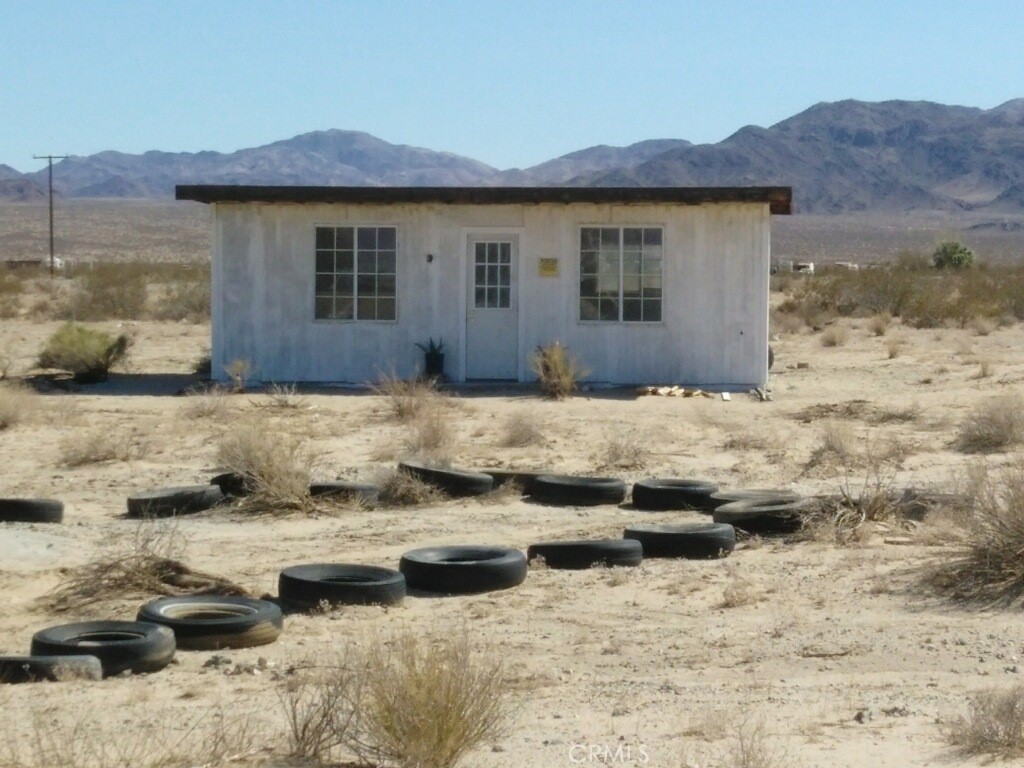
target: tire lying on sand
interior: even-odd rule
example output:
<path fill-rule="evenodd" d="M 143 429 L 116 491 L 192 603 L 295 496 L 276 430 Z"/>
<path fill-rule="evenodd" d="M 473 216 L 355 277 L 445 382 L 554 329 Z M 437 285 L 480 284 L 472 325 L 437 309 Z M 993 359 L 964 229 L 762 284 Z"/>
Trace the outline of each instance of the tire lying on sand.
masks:
<path fill-rule="evenodd" d="M 625 500 L 627 489 L 625 483 L 621 480 L 614 478 L 556 475 L 543 475 L 535 478 L 530 495 L 533 500 L 547 504 L 571 506 L 593 506 L 605 504 L 618 504 Z"/>
<path fill-rule="evenodd" d="M 512 470 L 489 469 L 484 472 L 491 476 L 494 482 L 494 487 L 497 489 L 509 483 L 517 483 L 522 489 L 523 493 L 527 495 L 531 494 L 537 478 L 546 475 L 551 475 L 550 471 Z"/>
<path fill-rule="evenodd" d="M 0 684 L 14 684 L 46 681 L 57 682 L 75 680 L 100 680 L 104 674 L 100 659 L 90 655 L 67 655 L 65 656 L 0 656 Z"/>
<path fill-rule="evenodd" d="M 215 476 L 210 480 L 210 484 L 218 486 L 225 497 L 230 497 L 241 498 L 251 495 L 253 489 L 250 480 L 240 473 L 232 472 L 226 472 Z"/>
<path fill-rule="evenodd" d="M 708 480 L 655 478 L 634 483 L 632 491 L 632 501 L 635 508 L 645 510 L 689 510 L 712 511 L 718 503 L 710 497 L 718 491 L 718 486 Z"/>
<path fill-rule="evenodd" d="M 483 495 L 492 491 L 494 486 L 494 479 L 488 474 L 456 469 L 447 469 L 428 465 L 418 462 L 400 462 L 398 468 L 453 497 L 467 497 Z"/>
<path fill-rule="evenodd" d="M 173 630 L 177 648 L 192 650 L 216 650 L 226 648 L 240 648 L 264 645 L 276 641 L 283 628 L 282 610 L 272 602 L 249 598 L 228 596 L 186 596 L 157 599 L 142 606 L 135 620 L 166 626 Z"/>
<path fill-rule="evenodd" d="M 626 527 L 623 538 L 635 540 L 642 545 L 643 557 L 651 558 L 715 559 L 726 556 L 736 547 L 735 531 L 732 525 L 706 522 L 687 524 L 637 524 Z"/>
<path fill-rule="evenodd" d="M 627 539 L 605 539 L 601 540 L 580 540 L 537 543 L 529 546 L 527 552 L 527 560 L 532 562 L 535 558 L 543 558 L 545 565 L 553 569 L 585 569 L 597 566 L 616 566 L 631 567 L 639 565 L 643 559 L 643 550 L 640 542 Z"/>
<path fill-rule="evenodd" d="M 109 621 L 95 621 L 49 627 L 36 633 L 31 640 L 31 656 L 55 656 L 78 655 L 93 656 L 99 659 L 105 678 L 127 671 L 134 673 L 153 672 L 166 667 L 173 659 L 176 647 L 174 633 L 169 627 L 143 622 Z"/>
<path fill-rule="evenodd" d="M 61 501 L 49 499 L 9 498 L 1 498 L 0 503 L 0 522 L 51 523 L 58 523 L 63 522 L 64 506 Z"/>
<path fill-rule="evenodd" d="M 473 546 L 425 547 L 404 553 L 400 561 L 400 568 L 410 588 L 432 593 L 451 595 L 480 593 L 516 587 L 525 580 L 528 568 L 526 557 L 520 550 L 504 547 Z"/>
<path fill-rule="evenodd" d="M 813 509 L 817 503 L 814 499 L 802 498 L 793 501 L 765 500 L 754 499 L 731 502 L 717 508 L 712 516 L 715 523 L 726 523 L 749 533 L 761 534 L 790 533 L 799 530 L 802 526 L 805 515 Z"/>
<path fill-rule="evenodd" d="M 310 564 L 293 566 L 283 569 L 279 575 L 278 594 L 282 608 L 290 612 L 306 612 L 318 609 L 323 602 L 333 605 L 393 605 L 398 603 L 406 596 L 406 579 L 402 573 L 391 569 L 373 566 L 353 564 Z"/>
<path fill-rule="evenodd" d="M 325 497 L 345 501 L 351 500 L 365 502 L 375 502 L 379 493 L 379 488 L 375 485 L 336 481 L 310 484 L 309 494 L 314 497 Z"/>
<path fill-rule="evenodd" d="M 162 518 L 195 513 L 212 508 L 224 500 L 224 495 L 218 485 L 195 485 L 153 490 L 134 494 L 128 497 L 127 504 L 128 518 Z"/>

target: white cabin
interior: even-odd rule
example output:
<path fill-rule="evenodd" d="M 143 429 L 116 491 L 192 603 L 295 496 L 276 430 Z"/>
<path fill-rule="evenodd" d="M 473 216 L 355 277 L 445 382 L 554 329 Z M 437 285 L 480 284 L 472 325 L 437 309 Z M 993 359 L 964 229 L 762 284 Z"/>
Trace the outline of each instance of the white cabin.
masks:
<path fill-rule="evenodd" d="M 225 368 L 235 361 L 246 361 L 255 380 L 286 382 L 368 382 L 393 373 L 406 378 L 423 369 L 424 355 L 416 344 L 444 340 L 444 374 L 450 380 L 534 381 L 530 360 L 537 347 L 559 341 L 589 370 L 588 381 L 618 384 L 675 384 L 738 390 L 766 383 L 771 214 L 789 214 L 792 193 L 789 187 L 691 188 L 586 188 L 272 187 L 199 185 L 177 187 L 177 198 L 208 203 L 213 206 L 212 289 L 212 370 L 215 378 L 227 378 Z"/>

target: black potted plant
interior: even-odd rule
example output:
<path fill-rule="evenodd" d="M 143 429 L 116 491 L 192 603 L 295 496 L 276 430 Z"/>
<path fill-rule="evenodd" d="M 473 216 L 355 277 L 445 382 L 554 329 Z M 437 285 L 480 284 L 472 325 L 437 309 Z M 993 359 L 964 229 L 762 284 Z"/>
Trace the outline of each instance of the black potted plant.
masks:
<path fill-rule="evenodd" d="M 424 375 L 429 378 L 443 377 L 444 359 L 444 342 L 440 336 L 436 344 L 432 337 L 430 337 L 427 344 L 415 343 L 424 353 Z"/>

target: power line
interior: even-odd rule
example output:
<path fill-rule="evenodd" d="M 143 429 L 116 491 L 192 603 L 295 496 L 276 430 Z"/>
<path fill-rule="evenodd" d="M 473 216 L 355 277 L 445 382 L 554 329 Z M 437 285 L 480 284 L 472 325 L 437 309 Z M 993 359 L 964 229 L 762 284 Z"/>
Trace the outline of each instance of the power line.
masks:
<path fill-rule="evenodd" d="M 39 156 L 33 156 L 33 159 L 48 159 L 49 218 L 49 268 L 51 279 L 54 275 L 54 227 L 53 194 L 53 163 L 54 159 L 67 159 L 67 155 L 43 155 Z"/>

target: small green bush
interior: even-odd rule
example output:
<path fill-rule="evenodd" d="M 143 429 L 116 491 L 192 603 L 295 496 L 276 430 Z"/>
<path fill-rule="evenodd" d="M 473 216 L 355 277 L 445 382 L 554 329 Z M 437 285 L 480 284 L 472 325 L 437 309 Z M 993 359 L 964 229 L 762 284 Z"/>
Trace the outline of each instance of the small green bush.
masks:
<path fill-rule="evenodd" d="M 79 381 L 104 381 L 110 370 L 126 358 L 131 342 L 130 337 L 124 334 L 117 336 L 73 323 L 67 323 L 50 337 L 40 355 L 37 364 L 41 368 L 69 371 Z"/>
<path fill-rule="evenodd" d="M 948 241 L 940 244 L 933 253 L 932 260 L 933 266 L 940 269 L 950 268 L 955 269 L 961 269 L 973 265 L 975 256 L 972 251 L 957 241 Z"/>

